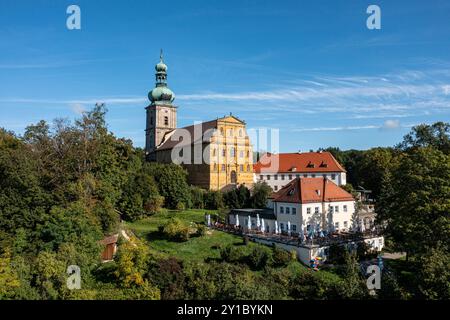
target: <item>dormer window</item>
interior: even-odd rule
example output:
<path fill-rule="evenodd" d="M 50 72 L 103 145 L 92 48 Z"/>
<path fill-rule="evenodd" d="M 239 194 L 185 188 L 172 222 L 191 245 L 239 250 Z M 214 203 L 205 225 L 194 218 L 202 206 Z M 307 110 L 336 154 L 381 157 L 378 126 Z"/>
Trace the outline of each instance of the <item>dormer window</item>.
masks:
<path fill-rule="evenodd" d="M 294 165 L 292 168 L 291 166 L 291 171 L 295 172 L 296 170 L 297 172 L 297 169 Z"/>
<path fill-rule="evenodd" d="M 308 168 L 314 168 L 315 166 L 310 160 L 309 163 L 307 165 Z"/>
<path fill-rule="evenodd" d="M 328 164 L 322 161 L 320 165 L 320 167 L 326 167 L 324 168 L 328 167 Z"/>
<path fill-rule="evenodd" d="M 316 192 L 319 197 L 321 193 L 321 192 L 318 188 L 316 191 Z"/>
<path fill-rule="evenodd" d="M 294 189 L 290 189 L 288 192 L 288 195 L 291 196 L 294 194 Z"/>

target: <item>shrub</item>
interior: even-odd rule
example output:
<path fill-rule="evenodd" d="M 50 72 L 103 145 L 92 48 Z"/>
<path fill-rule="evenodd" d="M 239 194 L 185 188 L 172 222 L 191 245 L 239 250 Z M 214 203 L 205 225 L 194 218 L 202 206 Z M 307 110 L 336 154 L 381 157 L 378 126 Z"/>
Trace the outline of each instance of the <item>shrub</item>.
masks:
<path fill-rule="evenodd" d="M 163 227 L 163 234 L 167 236 L 168 239 L 175 241 L 187 241 L 189 238 L 189 227 L 183 224 L 183 223 L 180 219 L 176 218 L 171 218 Z"/>
<path fill-rule="evenodd" d="M 151 213 L 156 213 L 160 210 L 164 203 L 164 198 L 163 196 L 155 195 L 150 197 L 149 198 L 144 205 L 144 208 L 146 212 Z"/>
<path fill-rule="evenodd" d="M 178 202 L 176 206 L 176 210 L 181 211 L 185 210 L 185 206 L 186 207 L 184 203 L 182 202 Z"/>
<path fill-rule="evenodd" d="M 204 195 L 203 194 L 204 203 L 204 207 L 207 209 L 213 210 L 220 209 L 224 207 L 223 194 L 221 193 L 223 192 L 210 190 L 211 191 L 206 191 Z"/>
<path fill-rule="evenodd" d="M 291 253 L 287 251 L 276 246 L 274 246 L 272 250 L 272 264 L 276 267 L 282 267 L 287 265 L 291 260 Z"/>
<path fill-rule="evenodd" d="M 269 249 L 265 247 L 259 246 L 255 246 L 248 257 L 248 263 L 250 267 L 256 270 L 260 270 L 264 268 L 268 263 L 271 259 L 271 254 Z"/>
<path fill-rule="evenodd" d="M 205 225 L 199 224 L 198 223 L 197 228 L 196 235 L 202 237 L 200 236 L 205 236 L 206 234 L 207 229 Z"/>
<path fill-rule="evenodd" d="M 327 262 L 334 264 L 343 264 L 345 260 L 345 257 L 347 252 L 344 246 L 336 244 L 331 244 L 329 248 L 329 252 Z"/>
<path fill-rule="evenodd" d="M 203 189 L 195 186 L 190 186 L 191 200 L 191 202 L 192 208 L 201 209 L 202 209 L 205 207 L 204 198 L 204 194 L 207 192 Z"/>
<path fill-rule="evenodd" d="M 244 260 L 245 259 L 245 255 L 244 248 L 239 246 L 239 247 L 234 246 L 232 245 L 228 245 L 228 246 L 221 248 L 220 253 L 221 258 L 223 261 L 230 262 L 240 262 Z"/>

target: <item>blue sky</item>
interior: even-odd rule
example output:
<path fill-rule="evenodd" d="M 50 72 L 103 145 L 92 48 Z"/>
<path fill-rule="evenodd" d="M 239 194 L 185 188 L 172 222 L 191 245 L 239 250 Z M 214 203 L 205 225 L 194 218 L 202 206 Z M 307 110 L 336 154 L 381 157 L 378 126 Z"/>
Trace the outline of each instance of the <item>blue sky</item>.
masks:
<path fill-rule="evenodd" d="M 2 0 L 0 6 L 0 126 L 21 134 L 26 126 L 42 119 L 50 121 L 55 118 L 74 118 L 98 101 L 105 101 L 109 110 L 107 117 L 110 130 L 118 136 L 132 139 L 136 146 L 144 146 L 145 107 L 148 103 L 147 94 L 154 86 L 154 65 L 158 62 L 159 50 L 163 47 L 165 60 L 169 68 L 168 82 L 177 97 L 179 127 L 231 113 L 246 121 L 249 128 L 274 128 L 280 130 L 280 150 L 285 152 L 335 146 L 345 149 L 395 145 L 416 124 L 450 120 L 450 2 L 444 0 L 422 1 L 339 0 L 331 1 L 252 1 L 239 0 L 167 1 L 41 1 Z M 66 9 L 72 3 L 81 7 L 81 30 L 67 30 L 66 25 Z M 367 8 L 372 3 L 381 7 L 381 30 L 370 30 L 366 28 Z"/>

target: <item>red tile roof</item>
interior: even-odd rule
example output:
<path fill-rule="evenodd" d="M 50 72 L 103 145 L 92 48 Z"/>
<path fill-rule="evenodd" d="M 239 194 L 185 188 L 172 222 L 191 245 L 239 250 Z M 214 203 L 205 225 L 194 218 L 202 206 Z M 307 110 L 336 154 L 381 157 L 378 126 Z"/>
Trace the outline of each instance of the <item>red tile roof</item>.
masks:
<path fill-rule="evenodd" d="M 205 141 L 209 141 L 211 137 L 214 132 L 218 127 L 218 122 L 231 117 L 235 119 L 244 124 L 246 123 L 234 116 L 224 116 L 224 117 L 188 126 L 181 128 L 177 128 L 173 130 L 166 133 L 161 143 L 157 148 L 157 151 L 162 150 L 171 149 L 175 147 L 182 147 L 196 143 L 201 140 Z M 188 134 L 190 139 L 186 139 L 189 141 L 183 141 L 183 136 Z M 170 139 L 174 134 L 179 138 Z"/>
<path fill-rule="evenodd" d="M 353 196 L 330 180 L 325 178 L 296 178 L 281 189 L 275 194 L 273 201 L 276 202 L 309 203 L 326 202 L 354 201 Z"/>
<path fill-rule="evenodd" d="M 345 170 L 337 161 L 330 152 L 308 152 L 304 153 L 286 153 L 274 154 L 266 153 L 261 158 L 254 166 L 254 173 L 269 172 L 289 173 L 296 172 L 302 173 L 327 172 L 345 172 Z M 278 157 L 278 165 L 277 167 L 276 162 Z M 272 165 L 275 168 L 271 168 Z"/>

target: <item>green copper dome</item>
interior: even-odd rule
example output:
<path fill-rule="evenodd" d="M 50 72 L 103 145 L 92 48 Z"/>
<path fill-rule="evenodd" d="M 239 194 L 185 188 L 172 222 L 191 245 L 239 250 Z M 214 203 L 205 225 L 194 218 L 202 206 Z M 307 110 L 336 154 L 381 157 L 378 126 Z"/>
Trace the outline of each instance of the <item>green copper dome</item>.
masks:
<path fill-rule="evenodd" d="M 167 65 L 162 61 L 160 61 L 157 65 L 156 63 L 155 70 L 158 72 L 166 72 L 167 70 Z"/>
<path fill-rule="evenodd" d="M 162 49 L 161 51 L 160 56 L 160 62 L 155 66 L 156 74 L 155 73 L 156 81 L 156 87 L 149 92 L 148 96 L 149 100 L 153 103 L 159 103 L 157 102 L 166 103 L 171 103 L 175 99 L 175 95 L 167 86 L 167 65 L 163 61 Z"/>
<path fill-rule="evenodd" d="M 172 102 L 175 98 L 175 94 L 168 87 L 164 86 L 159 86 L 150 91 L 148 95 L 150 101 L 153 102 L 164 101 L 168 102 Z"/>

